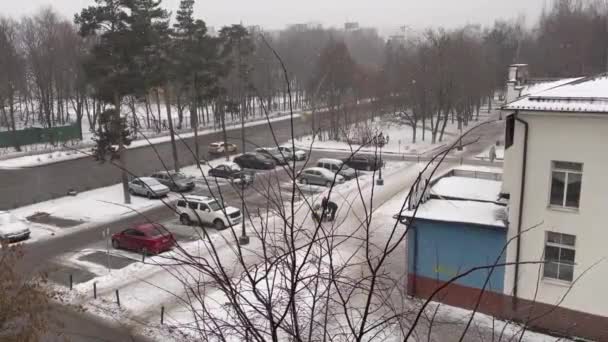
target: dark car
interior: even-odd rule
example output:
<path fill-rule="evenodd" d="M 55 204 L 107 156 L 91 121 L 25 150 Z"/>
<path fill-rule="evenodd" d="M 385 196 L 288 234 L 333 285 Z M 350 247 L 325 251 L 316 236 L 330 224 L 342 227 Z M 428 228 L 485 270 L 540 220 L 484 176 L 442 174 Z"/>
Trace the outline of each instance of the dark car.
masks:
<path fill-rule="evenodd" d="M 111 241 L 114 248 L 130 250 L 148 254 L 158 254 L 164 251 L 170 250 L 175 244 L 175 240 L 172 234 L 159 224 L 141 224 L 112 235 Z"/>
<path fill-rule="evenodd" d="M 252 172 L 243 171 L 240 166 L 236 163 L 232 162 L 223 162 L 215 167 L 210 169 L 208 173 L 209 176 L 212 177 L 228 179 L 234 181 L 243 181 L 246 183 L 252 183 L 254 176 Z"/>
<path fill-rule="evenodd" d="M 286 165 L 291 157 L 291 154 L 289 157 L 285 154 L 281 154 L 283 153 L 277 149 L 272 148 L 257 148 L 255 151 L 258 153 L 263 155 L 275 161 L 277 165 Z"/>
<path fill-rule="evenodd" d="M 373 171 L 378 170 L 383 164 L 382 160 L 375 156 L 355 155 L 350 158 L 344 159 L 343 158 L 343 162 L 348 166 L 356 170 L 360 170 Z"/>
<path fill-rule="evenodd" d="M 154 178 L 162 184 L 168 187 L 171 191 L 182 192 L 190 191 L 194 189 L 195 185 L 193 177 L 188 177 L 181 173 L 172 171 L 164 171 L 155 173 L 150 177 Z"/>
<path fill-rule="evenodd" d="M 240 156 L 236 157 L 232 160 L 242 168 L 259 169 L 274 169 L 276 166 L 276 162 L 261 154 L 257 153 L 246 153 Z"/>

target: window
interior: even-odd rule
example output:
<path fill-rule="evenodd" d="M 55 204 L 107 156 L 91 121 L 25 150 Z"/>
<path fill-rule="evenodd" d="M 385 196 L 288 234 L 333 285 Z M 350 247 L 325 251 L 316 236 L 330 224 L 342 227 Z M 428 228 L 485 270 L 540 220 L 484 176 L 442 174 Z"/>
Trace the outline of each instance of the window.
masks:
<path fill-rule="evenodd" d="M 515 115 L 511 115 L 506 118 L 505 139 L 505 148 L 508 148 L 513 145 L 514 136 L 515 122 Z"/>
<path fill-rule="evenodd" d="M 198 209 L 198 203 L 194 202 L 188 202 L 188 206 L 190 209 L 194 209 L 194 210 Z"/>
<path fill-rule="evenodd" d="M 184 200 L 180 200 L 177 202 L 177 206 L 179 207 L 183 207 L 185 208 L 186 206 L 186 202 Z"/>
<path fill-rule="evenodd" d="M 547 232 L 545 247 L 545 262 L 543 270 L 543 276 L 546 278 L 554 279 L 571 282 L 573 279 L 573 273 L 575 257 L 575 236 L 571 235 L 563 234 L 552 232 Z"/>
<path fill-rule="evenodd" d="M 551 187 L 550 198 L 550 206 L 579 209 L 583 166 L 583 163 L 578 163 L 557 161 L 553 161 L 552 164 Z"/>

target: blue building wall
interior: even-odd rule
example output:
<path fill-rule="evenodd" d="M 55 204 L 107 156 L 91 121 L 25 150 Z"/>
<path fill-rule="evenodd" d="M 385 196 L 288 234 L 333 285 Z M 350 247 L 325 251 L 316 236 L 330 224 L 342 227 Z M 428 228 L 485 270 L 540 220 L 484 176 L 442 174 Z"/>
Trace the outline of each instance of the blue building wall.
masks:
<path fill-rule="evenodd" d="M 412 275 L 445 281 L 465 272 L 474 267 L 492 265 L 502 250 L 506 242 L 506 229 L 459 223 L 442 222 L 419 219 L 414 222 L 415 228 L 410 230 L 408 234 L 408 273 Z M 476 288 L 482 288 L 490 271 L 491 270 L 478 270 L 465 277 L 458 279 L 456 283 L 465 286 Z M 503 292 L 504 282 L 504 267 L 496 267 L 493 272 L 485 289 L 496 292 Z M 499 263 L 505 263 L 505 253 L 502 254 Z"/>

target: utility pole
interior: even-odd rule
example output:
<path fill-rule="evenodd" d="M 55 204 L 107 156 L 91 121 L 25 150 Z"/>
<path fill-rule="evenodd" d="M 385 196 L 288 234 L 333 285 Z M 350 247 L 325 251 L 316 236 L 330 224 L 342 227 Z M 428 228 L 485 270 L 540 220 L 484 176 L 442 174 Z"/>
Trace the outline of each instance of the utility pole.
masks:
<path fill-rule="evenodd" d="M 243 106 L 242 90 L 241 65 L 241 37 L 239 37 L 237 43 L 237 71 L 239 106 L 239 110 L 241 118 L 241 145 L 242 153 L 246 153 L 245 143 L 246 145 L 245 136 L 245 124 Z M 242 228 L 241 236 L 239 238 L 239 243 L 241 246 L 249 244 L 249 238 L 246 233 L 246 221 L 245 214 L 246 208 L 244 195 L 245 187 L 245 180 L 241 178 L 241 206 Z"/>

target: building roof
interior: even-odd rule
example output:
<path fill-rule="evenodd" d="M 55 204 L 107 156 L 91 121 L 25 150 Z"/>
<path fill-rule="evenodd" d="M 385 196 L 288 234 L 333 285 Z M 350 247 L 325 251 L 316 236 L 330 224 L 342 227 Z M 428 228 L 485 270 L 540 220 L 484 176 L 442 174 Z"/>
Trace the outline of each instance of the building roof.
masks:
<path fill-rule="evenodd" d="M 571 81 L 545 90 L 533 93 L 528 96 L 506 104 L 502 109 L 511 110 L 542 111 L 553 112 L 577 112 L 600 113 L 608 113 L 608 74 L 602 74 L 597 76 L 574 79 Z"/>
<path fill-rule="evenodd" d="M 466 177 L 452 176 L 441 178 L 431 189 L 431 194 L 445 199 L 459 199 L 489 202 L 494 202 L 498 201 L 501 190 L 501 181 Z"/>
<path fill-rule="evenodd" d="M 497 204 L 484 202 L 454 200 L 454 201 L 435 199 L 431 199 L 420 205 L 416 215 L 416 219 L 444 222 L 452 222 L 479 225 L 490 227 L 502 228 L 506 228 L 505 217 L 506 219 L 506 208 Z M 411 218 L 414 214 L 414 210 L 406 210 L 401 213 L 401 217 Z"/>
<path fill-rule="evenodd" d="M 520 97 L 528 96 L 536 94 L 559 86 L 578 80 L 582 79 L 582 77 L 575 78 L 566 78 L 554 80 L 539 82 L 531 83 L 524 86 L 520 93 Z"/>

